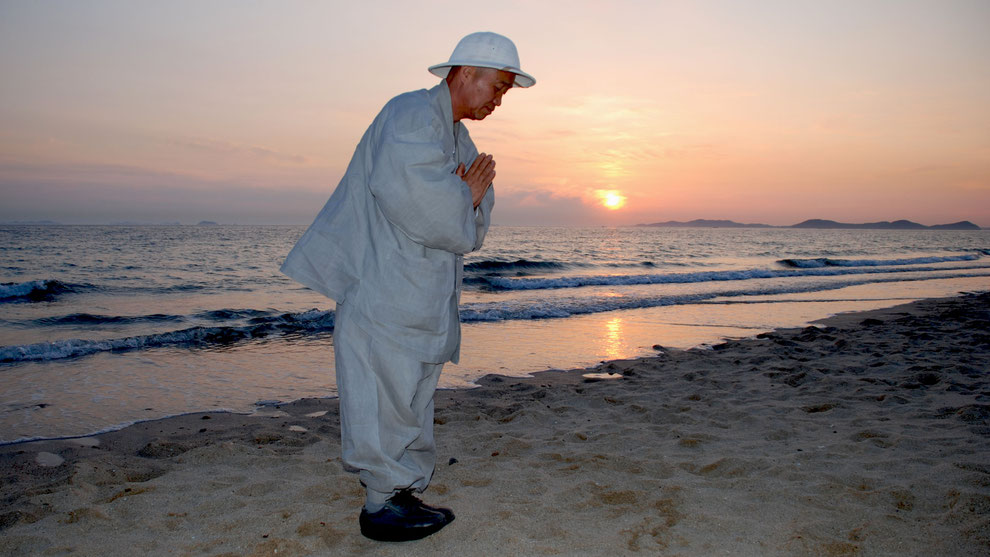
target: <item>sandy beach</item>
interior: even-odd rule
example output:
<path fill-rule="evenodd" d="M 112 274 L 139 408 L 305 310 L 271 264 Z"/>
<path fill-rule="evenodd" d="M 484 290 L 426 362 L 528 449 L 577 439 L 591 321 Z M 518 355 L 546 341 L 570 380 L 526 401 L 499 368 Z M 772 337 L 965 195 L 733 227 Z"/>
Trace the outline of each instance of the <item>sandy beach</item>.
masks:
<path fill-rule="evenodd" d="M 440 461 L 426 501 L 453 507 L 457 520 L 437 535 L 418 542 L 384 545 L 361 537 L 356 518 L 364 497 L 356 478 L 341 467 L 336 399 L 310 399 L 258 409 L 254 414 L 195 414 L 138 424 L 119 431 L 86 438 L 0 446 L 0 555 L 691 555 L 986 555 L 990 548 L 990 293 L 918 302 L 873 312 L 839 315 L 807 328 L 783 330 L 687 351 L 658 348 L 656 357 L 606 362 L 594 369 L 544 372 L 530 378 L 485 377 L 478 389 L 438 391 L 436 421 Z"/>

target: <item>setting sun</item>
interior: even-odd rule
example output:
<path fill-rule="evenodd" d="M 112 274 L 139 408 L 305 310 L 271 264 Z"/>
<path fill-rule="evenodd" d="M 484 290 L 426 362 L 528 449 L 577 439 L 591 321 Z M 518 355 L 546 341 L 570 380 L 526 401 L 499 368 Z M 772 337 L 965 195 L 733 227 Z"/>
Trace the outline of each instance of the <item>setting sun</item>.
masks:
<path fill-rule="evenodd" d="M 600 199 L 603 206 L 609 209 L 614 210 L 618 209 L 624 206 L 626 201 L 626 196 L 622 195 L 619 191 L 613 190 L 598 190 L 596 193 Z"/>

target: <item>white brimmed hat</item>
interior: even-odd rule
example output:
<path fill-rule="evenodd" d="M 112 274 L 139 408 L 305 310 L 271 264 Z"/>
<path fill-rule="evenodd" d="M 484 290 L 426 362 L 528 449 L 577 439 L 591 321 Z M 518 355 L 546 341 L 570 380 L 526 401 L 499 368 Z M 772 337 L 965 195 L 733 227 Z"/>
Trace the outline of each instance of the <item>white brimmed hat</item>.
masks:
<path fill-rule="evenodd" d="M 433 74 L 444 79 L 448 74 L 451 67 L 458 66 L 469 66 L 491 68 L 502 70 L 515 74 L 514 86 L 529 87 L 535 84 L 535 78 L 529 74 L 521 70 L 517 49 L 512 41 L 506 37 L 492 32 L 477 32 L 468 35 L 461 39 L 453 51 L 447 62 L 431 66 L 427 69 Z"/>

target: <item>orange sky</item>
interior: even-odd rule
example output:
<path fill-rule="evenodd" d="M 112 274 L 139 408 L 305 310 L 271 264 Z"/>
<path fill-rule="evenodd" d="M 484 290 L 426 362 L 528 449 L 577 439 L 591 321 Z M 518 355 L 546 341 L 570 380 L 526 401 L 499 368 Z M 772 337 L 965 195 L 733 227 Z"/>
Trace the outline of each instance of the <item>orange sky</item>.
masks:
<path fill-rule="evenodd" d="M 66 223 L 153 222 L 308 223 L 336 185 L 363 130 L 390 96 L 436 83 L 425 67 L 445 61 L 458 38 L 477 29 L 501 32 L 516 41 L 524 68 L 539 80 L 533 89 L 510 91 L 500 108 L 485 121 L 467 123 L 479 149 L 495 154 L 498 163 L 496 224 L 618 225 L 704 218 L 787 225 L 812 217 L 857 222 L 905 218 L 930 225 L 967 219 L 990 228 L 990 3 L 983 1 L 626 1 L 618 2 L 501 2 L 476 21 L 466 21 L 462 2 L 264 3 L 218 2 L 8 2 L 0 5 L 0 221 L 48 219 Z"/>

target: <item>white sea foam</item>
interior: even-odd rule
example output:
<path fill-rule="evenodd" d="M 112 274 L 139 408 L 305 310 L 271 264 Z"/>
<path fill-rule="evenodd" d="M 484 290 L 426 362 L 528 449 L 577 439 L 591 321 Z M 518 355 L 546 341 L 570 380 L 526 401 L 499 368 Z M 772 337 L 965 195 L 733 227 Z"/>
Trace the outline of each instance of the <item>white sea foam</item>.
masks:
<path fill-rule="evenodd" d="M 565 277 L 535 278 L 484 277 L 495 289 L 510 290 L 528 290 L 574 288 L 589 286 L 619 286 L 661 284 L 682 284 L 706 282 L 734 281 L 796 277 L 819 277 L 864 274 L 952 271 L 988 268 L 984 265 L 952 267 L 881 267 L 878 263 L 878 267 L 862 266 L 838 267 L 814 266 L 792 269 L 756 269 L 725 271 L 711 271 L 687 273 L 624 275 L 569 276 Z"/>
<path fill-rule="evenodd" d="M 36 280 L 20 283 L 7 283 L 0 285 L 0 299 L 7 298 L 24 296 L 35 290 L 44 288 L 46 281 L 40 280 Z"/>

